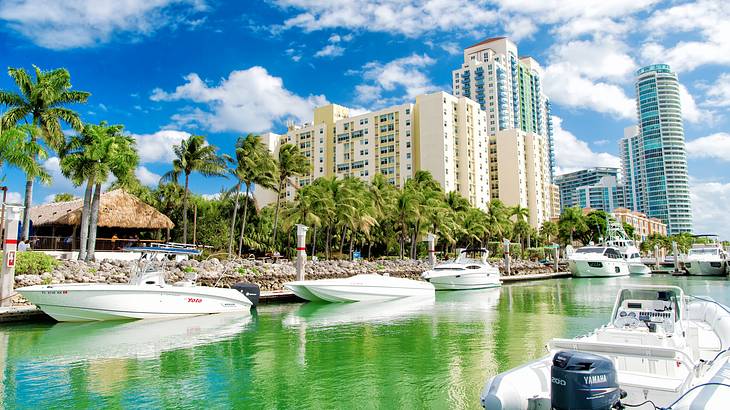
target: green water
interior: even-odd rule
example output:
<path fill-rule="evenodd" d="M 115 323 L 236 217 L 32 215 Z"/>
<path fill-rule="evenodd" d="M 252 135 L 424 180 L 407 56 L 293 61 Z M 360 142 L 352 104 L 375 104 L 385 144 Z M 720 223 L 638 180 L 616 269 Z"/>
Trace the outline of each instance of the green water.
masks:
<path fill-rule="evenodd" d="M 607 320 L 617 290 L 622 283 L 678 283 L 689 294 L 708 295 L 729 304 L 728 281 L 660 276 L 652 278 L 571 279 L 515 284 L 492 290 L 438 293 L 435 302 L 426 300 L 368 305 L 338 304 L 327 305 L 291 304 L 260 306 L 252 316 L 212 316 L 157 322 L 144 321 L 115 323 L 35 323 L 0 327 L 0 365 L 3 369 L 0 400 L 5 408 L 49 409 L 68 408 L 356 408 L 478 408 L 480 390 L 489 376 L 544 355 L 544 345 L 551 337 L 573 337 L 596 328 Z"/>

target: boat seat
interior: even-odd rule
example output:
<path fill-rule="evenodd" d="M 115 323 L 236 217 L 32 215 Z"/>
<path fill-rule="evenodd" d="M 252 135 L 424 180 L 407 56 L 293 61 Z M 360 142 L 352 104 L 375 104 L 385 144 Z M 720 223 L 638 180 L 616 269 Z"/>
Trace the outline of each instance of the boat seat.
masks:
<path fill-rule="evenodd" d="M 618 370 L 618 381 L 621 386 L 629 386 L 637 388 L 649 388 L 647 389 L 669 392 L 679 392 L 687 379 L 685 378 L 671 377 L 662 376 L 654 374 L 650 374 L 626 371 L 622 371 Z"/>

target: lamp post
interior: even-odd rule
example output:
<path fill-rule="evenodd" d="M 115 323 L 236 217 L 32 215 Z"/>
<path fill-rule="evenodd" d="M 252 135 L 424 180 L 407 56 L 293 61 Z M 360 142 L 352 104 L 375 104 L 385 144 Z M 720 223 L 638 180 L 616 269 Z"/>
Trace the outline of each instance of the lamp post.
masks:
<path fill-rule="evenodd" d="M 5 208 L 5 223 L 4 248 L 0 282 L 0 306 L 6 307 L 11 305 L 11 297 L 13 293 L 14 283 L 14 277 L 18 237 L 18 227 L 22 212 L 24 207 L 20 205 L 8 204 L 4 204 Z"/>

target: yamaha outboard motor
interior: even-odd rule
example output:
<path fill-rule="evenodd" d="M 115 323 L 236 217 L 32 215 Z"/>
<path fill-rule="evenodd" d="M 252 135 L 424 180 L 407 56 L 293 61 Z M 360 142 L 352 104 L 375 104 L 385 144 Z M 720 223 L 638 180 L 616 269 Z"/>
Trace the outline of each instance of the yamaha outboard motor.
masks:
<path fill-rule="evenodd" d="M 260 289 L 258 285 L 250 283 L 237 283 L 232 286 L 232 288 L 240 292 L 246 296 L 252 303 L 253 307 L 255 307 L 258 305 L 260 293 Z"/>
<path fill-rule="evenodd" d="M 593 354 L 576 351 L 560 351 L 554 355 L 551 371 L 551 408 L 558 410 L 592 410 L 596 409 L 607 410 L 614 408 L 619 403 L 621 392 L 617 379 L 617 374 L 612 361 L 607 358 Z"/>

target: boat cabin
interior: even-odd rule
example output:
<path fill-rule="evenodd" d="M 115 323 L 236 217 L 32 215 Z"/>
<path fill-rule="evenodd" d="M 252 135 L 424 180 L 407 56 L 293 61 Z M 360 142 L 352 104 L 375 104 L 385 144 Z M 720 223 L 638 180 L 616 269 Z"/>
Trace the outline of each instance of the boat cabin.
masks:
<path fill-rule="evenodd" d="M 580 248 L 575 251 L 576 254 L 596 254 L 605 256 L 612 259 L 622 259 L 623 257 L 619 251 L 615 248 L 611 247 L 587 246 L 589 247 L 584 247 Z"/>

